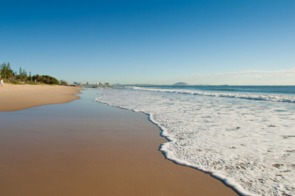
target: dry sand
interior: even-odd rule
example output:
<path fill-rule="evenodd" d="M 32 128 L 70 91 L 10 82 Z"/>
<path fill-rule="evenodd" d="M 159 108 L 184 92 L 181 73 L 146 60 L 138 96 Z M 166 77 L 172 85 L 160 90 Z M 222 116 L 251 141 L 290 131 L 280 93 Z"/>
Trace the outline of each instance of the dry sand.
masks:
<path fill-rule="evenodd" d="M 64 103 L 72 101 L 79 98 L 76 94 L 81 90 L 77 87 L 56 86 L 46 85 L 17 85 L 5 84 L 2 86 L 0 86 L 0 111 L 12 111 L 24 109 L 42 105 L 53 104 Z"/>
<path fill-rule="evenodd" d="M 83 93 L 80 100 L 67 104 L 55 106 L 49 106 L 16 112 L 0 113 L 0 195 L 11 196 L 54 196 L 62 196 L 66 195 L 77 196 L 155 196 L 166 195 L 170 196 L 209 195 L 236 195 L 236 193 L 221 182 L 206 174 L 191 168 L 179 165 L 165 159 L 162 153 L 158 150 L 161 143 L 167 141 L 159 135 L 160 131 L 158 127 L 147 120 L 146 115 L 115 108 L 90 101 L 95 95 L 84 97 Z"/>

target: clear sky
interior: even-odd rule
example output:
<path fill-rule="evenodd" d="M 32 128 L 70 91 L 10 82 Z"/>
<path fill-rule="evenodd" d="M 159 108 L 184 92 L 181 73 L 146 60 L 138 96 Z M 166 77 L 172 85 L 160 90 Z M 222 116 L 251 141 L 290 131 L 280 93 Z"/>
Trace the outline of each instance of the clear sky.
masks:
<path fill-rule="evenodd" d="M 0 0 L 0 63 L 10 62 L 13 69 L 18 70 L 20 66 L 33 74 L 47 74 L 70 82 L 95 82 L 169 84 L 181 81 L 193 84 L 291 84 L 295 85 L 295 0 L 116 0 L 79 1 L 47 0 L 25 0 L 21 1 L 9 0 Z"/>

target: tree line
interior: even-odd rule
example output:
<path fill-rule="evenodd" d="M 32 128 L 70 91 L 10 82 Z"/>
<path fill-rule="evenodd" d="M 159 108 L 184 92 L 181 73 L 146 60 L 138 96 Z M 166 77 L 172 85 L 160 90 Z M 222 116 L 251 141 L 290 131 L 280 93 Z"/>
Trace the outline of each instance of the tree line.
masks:
<path fill-rule="evenodd" d="M 38 75 L 40 74 L 35 75 L 31 75 L 31 72 L 28 73 L 27 71 L 21 68 L 20 67 L 19 72 L 15 71 L 11 68 L 10 63 L 3 63 L 0 67 L 0 78 L 4 79 L 5 82 L 8 82 L 16 84 L 25 83 L 29 83 L 33 84 L 37 83 L 48 84 L 60 84 L 59 80 L 51 76 L 47 75 Z"/>

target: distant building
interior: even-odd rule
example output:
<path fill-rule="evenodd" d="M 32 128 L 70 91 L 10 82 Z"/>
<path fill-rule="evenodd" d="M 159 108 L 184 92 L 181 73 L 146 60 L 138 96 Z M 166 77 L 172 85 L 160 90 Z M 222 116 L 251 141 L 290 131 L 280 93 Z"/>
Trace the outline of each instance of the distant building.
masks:
<path fill-rule="evenodd" d="M 100 82 L 96 82 L 96 84 L 91 87 L 96 88 L 108 88 L 112 86 L 107 82 L 105 83 L 104 84 Z"/>

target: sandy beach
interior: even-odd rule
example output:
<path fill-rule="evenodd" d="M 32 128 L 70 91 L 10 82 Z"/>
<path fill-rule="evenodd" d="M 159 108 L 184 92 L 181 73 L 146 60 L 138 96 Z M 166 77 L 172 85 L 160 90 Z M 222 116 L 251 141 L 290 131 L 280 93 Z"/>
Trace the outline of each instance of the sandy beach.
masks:
<path fill-rule="evenodd" d="M 74 100 L 80 98 L 75 94 L 79 93 L 80 88 L 78 87 L 57 86 L 45 85 L 16 85 L 6 84 L 0 87 L 0 111 L 12 111 L 24 109 L 44 105 L 53 104 L 66 103 Z"/>
<path fill-rule="evenodd" d="M 0 111 L 15 111 L 13 112 L 0 112 L 0 195 L 13 196 L 21 195 L 26 196 L 40 195 L 47 196 L 58 195 L 85 196 L 98 195 L 115 196 L 119 195 L 134 196 L 144 196 L 167 195 L 172 196 L 187 195 L 237 195 L 233 190 L 209 175 L 194 169 L 176 164 L 166 159 L 159 149 L 160 144 L 167 141 L 160 134 L 160 129 L 149 121 L 146 115 L 112 107 L 92 101 L 96 94 L 95 90 L 83 90 L 79 100 L 67 104 L 51 105 L 46 104 L 64 103 L 78 98 L 74 94 L 79 92 L 78 88 L 37 86 L 32 87 L 24 85 L 19 87 L 4 87 L 0 87 L 0 104 Z M 45 104 L 46 106 L 31 108 Z"/>

